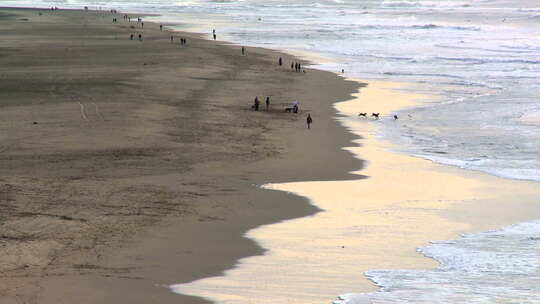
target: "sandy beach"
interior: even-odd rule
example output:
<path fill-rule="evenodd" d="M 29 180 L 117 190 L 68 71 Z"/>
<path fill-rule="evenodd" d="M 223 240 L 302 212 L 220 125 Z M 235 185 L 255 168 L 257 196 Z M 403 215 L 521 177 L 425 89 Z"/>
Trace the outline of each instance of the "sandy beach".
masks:
<path fill-rule="evenodd" d="M 241 46 L 206 40 L 194 33 L 161 31 L 158 24 L 125 20 L 120 12 L 1 8 L 0 17 L 0 155 L 0 303 L 184 303 L 329 303 L 345 292 L 372 292 L 378 288 L 362 274 L 375 269 L 435 269 L 438 263 L 415 252 L 430 241 L 458 238 L 460 233 L 485 231 L 540 217 L 538 183 L 504 179 L 481 173 L 463 170 L 392 152 L 395 146 L 378 138 L 376 119 L 357 117 L 359 112 L 380 112 L 382 120 L 391 120 L 394 113 L 432 97 L 410 93 L 409 84 L 344 79 L 335 74 L 307 68 L 305 73 L 290 71 L 291 62 L 309 63 L 290 55 L 266 49 L 248 47 L 242 56 Z M 301 103 L 298 115 L 283 111 L 296 99 Z M 263 102 L 260 112 L 250 109 L 256 95 Z M 309 131 L 305 125 L 308 112 L 315 122 Z M 399 117 L 396 128 L 415 118 Z M 264 99 L 271 97 L 270 110 L 265 110 Z M 276 64 L 281 56 L 285 65 Z"/>
<path fill-rule="evenodd" d="M 124 21 L 123 15 L 108 12 L 22 9 L 3 8 L 0 14 L 0 26 L 3 36 L 0 46 L 0 142 L 1 256 L 0 303 L 201 303 L 205 300 L 173 294 L 168 286 L 218 274 L 234 265 L 239 258 L 262 253 L 262 249 L 253 241 L 242 236 L 245 232 L 260 225 L 312 214 L 319 210 L 304 199 L 282 193 L 260 189 L 256 185 L 269 182 L 300 181 L 307 177 L 324 180 L 351 178 L 347 171 L 362 164 L 341 149 L 353 138 L 332 118 L 336 113 L 331 104 L 349 98 L 359 85 L 330 73 L 306 69 L 306 73 L 291 72 L 288 66 L 295 58 L 264 49 L 248 48 L 246 56 L 241 55 L 240 47 L 206 41 L 193 34 L 161 32 L 157 24 Z M 255 112 L 249 109 L 255 96 L 272 98 L 270 110 Z M 300 114 L 285 113 L 283 109 L 296 99 L 300 101 Z M 304 119 L 309 112 L 314 120 L 313 129 L 307 130 Z M 278 57 L 283 57 L 284 67 L 277 66 Z M 187 45 L 179 45 L 180 37 L 187 39 Z"/>

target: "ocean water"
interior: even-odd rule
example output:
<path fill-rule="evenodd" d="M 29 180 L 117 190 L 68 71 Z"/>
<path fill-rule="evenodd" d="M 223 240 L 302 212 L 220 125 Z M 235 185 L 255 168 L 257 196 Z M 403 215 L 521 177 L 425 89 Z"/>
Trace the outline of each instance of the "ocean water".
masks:
<path fill-rule="evenodd" d="M 465 303 L 540 303 L 540 220 L 514 225 L 501 230 L 472 234 L 468 234 L 457 240 L 433 242 L 427 246 L 417 249 L 420 253 L 437 260 L 440 264 L 439 268 L 434 270 L 375 270 L 365 273 L 369 278 L 381 287 L 381 291 L 369 294 L 344 294 L 333 304 L 354 304 L 367 298 L 374 304 L 385 303 L 440 303 L 444 304 Z"/>
<path fill-rule="evenodd" d="M 157 13 L 162 15 L 154 20 L 180 22 L 177 28 L 210 33 L 215 27 L 219 39 L 248 45 L 269 47 L 292 51 L 312 52 L 330 59 L 316 67 L 337 72 L 344 68 L 346 77 L 414 83 L 410 90 L 433 96 L 417 107 L 402 110 L 398 113 L 383 113 L 382 119 L 376 122 L 381 139 L 398 143 L 397 152 L 413 155 L 440 163 L 484 172 L 506 178 L 540 181 L 540 33 L 540 2 L 531 0 L 287 0 L 114 0 L 0 0 L 0 5 L 19 6 L 115 8 L 123 11 Z M 375 303 L 539 303 L 540 241 L 538 221 L 516 225 L 499 231 L 468 235 L 454 241 L 434 242 L 418 251 L 439 261 L 442 265 L 436 270 L 425 271 L 373 270 L 365 275 L 382 288 L 380 292 L 366 295 Z M 344 295 L 337 303 L 355 303 L 360 295 Z M 390 117 L 395 114 L 400 117 L 397 123 Z"/>

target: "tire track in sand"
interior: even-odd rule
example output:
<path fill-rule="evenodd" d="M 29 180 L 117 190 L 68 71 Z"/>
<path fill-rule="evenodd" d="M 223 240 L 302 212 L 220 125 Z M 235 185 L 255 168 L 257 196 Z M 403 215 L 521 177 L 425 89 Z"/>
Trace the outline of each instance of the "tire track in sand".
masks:
<path fill-rule="evenodd" d="M 79 101 L 76 101 L 79 103 L 80 107 L 80 112 L 83 119 L 89 122 L 90 121 L 87 116 L 85 110 L 84 104 Z"/>
<path fill-rule="evenodd" d="M 101 113 L 100 113 L 98 105 L 96 103 L 92 102 L 92 105 L 93 103 L 95 109 L 95 113 L 101 120 L 105 121 L 105 120 Z"/>

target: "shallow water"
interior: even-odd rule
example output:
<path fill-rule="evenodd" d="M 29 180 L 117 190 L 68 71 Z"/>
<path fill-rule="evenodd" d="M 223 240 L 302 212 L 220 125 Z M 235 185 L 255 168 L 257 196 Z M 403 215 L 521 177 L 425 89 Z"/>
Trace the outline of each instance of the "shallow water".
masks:
<path fill-rule="evenodd" d="M 510 226 L 500 230 L 474 234 L 468 234 L 459 239 L 448 241 L 438 241 L 418 249 L 419 252 L 440 262 L 439 268 L 434 270 L 377 270 L 366 272 L 367 276 L 382 288 L 380 292 L 368 294 L 352 294 L 342 295 L 340 301 L 335 301 L 335 304 L 354 304 L 357 300 L 368 298 L 373 303 L 519 303 L 540 303 L 540 220 Z"/>

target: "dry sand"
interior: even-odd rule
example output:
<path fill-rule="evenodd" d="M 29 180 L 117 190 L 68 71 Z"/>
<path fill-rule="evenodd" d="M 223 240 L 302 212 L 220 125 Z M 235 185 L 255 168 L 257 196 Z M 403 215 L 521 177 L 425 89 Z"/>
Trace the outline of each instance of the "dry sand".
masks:
<path fill-rule="evenodd" d="M 359 85 L 331 74 L 308 69 L 306 73 L 294 73 L 287 68 L 293 57 L 263 49 L 248 48 L 248 56 L 241 56 L 239 46 L 223 46 L 187 33 L 175 33 L 175 43 L 170 42 L 170 32 L 159 32 L 158 25 L 146 22 L 144 27 L 107 12 L 13 9 L 0 9 L 0 198 L 0 303 L 203 303 L 201 299 L 173 294 L 167 286 L 217 274 L 234 265 L 238 258 L 261 253 L 261 247 L 243 236 L 244 232 L 260 225 L 314 213 L 318 210 L 303 199 L 278 192 L 259 189 L 255 185 L 270 182 L 297 181 L 306 179 L 343 179 L 352 177 L 346 171 L 362 165 L 341 148 L 353 138 L 332 118 L 336 113 L 331 106 L 334 102 L 348 99 Z M 271 96 L 271 111 L 252 112 L 250 106 L 256 94 L 260 99 Z M 284 113 L 283 108 L 296 98 L 302 103 L 299 115 Z M 305 117 L 308 112 L 315 118 L 312 130 L 306 130 Z M 278 56 L 284 57 L 284 67 L 277 67 Z M 187 46 L 180 46 L 179 37 L 187 38 Z M 143 35 L 142 43 L 136 40 L 139 33 Z M 131 33 L 135 34 L 135 41 L 128 40 Z"/>
<path fill-rule="evenodd" d="M 366 160 L 366 167 L 354 173 L 368 178 L 343 181 L 317 181 L 271 184 L 267 188 L 291 192 L 310 198 L 315 206 L 324 210 L 316 215 L 265 226 L 250 231 L 249 235 L 270 250 L 263 256 L 254 256 L 240 260 L 239 267 L 227 271 L 225 276 L 207 278 L 188 284 L 175 286 L 176 291 L 199 295 L 228 304 L 258 303 L 263 304 L 295 303 L 299 304 L 330 303 L 340 294 L 375 291 L 376 287 L 362 275 L 365 271 L 377 269 L 421 269 L 437 267 L 437 262 L 416 252 L 416 248 L 427 245 L 430 240 L 445 240 L 459 237 L 459 233 L 491 230 L 515 223 L 540 218 L 539 183 L 503 179 L 485 174 L 439 165 L 425 160 L 391 152 L 393 145 L 376 138 L 378 121 L 357 117 L 360 112 L 381 112 L 381 120 L 392 121 L 397 127 L 407 124 L 408 116 L 393 122 L 393 111 L 416 105 L 422 100 L 431 97 L 412 94 L 402 90 L 406 84 L 371 81 L 352 100 L 337 104 L 336 108 L 345 115 L 342 122 L 355 133 L 363 136 L 354 147 L 347 148 L 357 157 Z"/>

